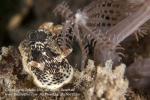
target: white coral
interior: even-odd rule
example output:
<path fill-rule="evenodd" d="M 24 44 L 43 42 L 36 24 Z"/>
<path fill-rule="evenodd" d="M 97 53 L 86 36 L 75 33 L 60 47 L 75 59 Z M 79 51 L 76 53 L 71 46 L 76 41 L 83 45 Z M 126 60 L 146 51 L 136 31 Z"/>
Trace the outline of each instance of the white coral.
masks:
<path fill-rule="evenodd" d="M 124 95 L 126 92 L 128 87 L 128 83 L 127 79 L 124 79 L 125 66 L 126 65 L 122 64 L 119 66 L 117 66 L 113 71 L 112 68 L 112 60 L 111 62 L 110 60 L 106 62 L 105 67 L 102 67 L 98 66 L 97 71 L 96 85 L 95 89 L 96 89 L 97 96 L 100 98 L 102 98 L 103 95 L 105 95 L 105 99 L 112 100 L 121 100 L 125 99 L 124 96 Z"/>

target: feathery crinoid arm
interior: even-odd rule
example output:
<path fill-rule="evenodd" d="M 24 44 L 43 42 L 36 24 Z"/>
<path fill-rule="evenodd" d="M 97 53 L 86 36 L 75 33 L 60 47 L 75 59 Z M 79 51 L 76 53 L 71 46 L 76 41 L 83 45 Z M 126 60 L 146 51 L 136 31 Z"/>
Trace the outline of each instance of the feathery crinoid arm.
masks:
<path fill-rule="evenodd" d="M 63 18 L 68 19 L 73 15 L 73 11 L 72 13 L 71 9 L 69 9 L 69 7 L 66 2 L 62 2 L 61 4 L 57 5 L 55 9 L 53 11 L 55 15 L 59 15 Z"/>
<path fill-rule="evenodd" d="M 55 12 L 55 13 L 59 13 L 64 17 L 67 19 L 67 20 L 64 26 L 62 33 L 58 39 L 59 44 L 64 45 L 68 45 L 72 43 L 68 42 L 69 40 L 70 42 L 70 34 L 73 38 L 75 36 L 76 39 L 79 44 L 82 53 L 83 61 L 82 66 L 86 65 L 85 64 L 85 60 L 86 60 L 88 55 L 89 55 L 90 50 L 92 50 L 95 52 L 99 52 L 103 50 L 100 50 L 99 46 L 104 47 L 100 45 L 102 44 L 105 47 L 108 48 L 107 44 L 105 44 L 107 41 L 108 40 L 103 38 L 105 38 L 105 35 L 104 34 L 100 34 L 98 33 L 103 33 L 111 27 L 113 26 L 120 21 L 123 17 L 125 13 L 124 11 L 125 6 L 123 5 L 126 4 L 125 1 L 121 2 L 120 3 L 120 0 L 113 1 L 115 0 L 96 0 L 92 2 L 87 6 L 82 10 L 84 11 L 79 11 L 74 15 L 72 17 L 72 13 L 68 14 L 66 13 L 71 11 L 66 4 L 63 3 L 56 7 Z M 104 53 L 104 55 L 99 59 L 103 59 L 105 55 Z M 94 53 L 95 56 L 97 56 L 97 53 Z M 75 30 L 71 33 L 72 28 L 73 30 Z M 97 47 L 99 48 L 95 48 L 95 45 Z M 72 27 L 71 29 L 70 27 L 71 25 Z M 92 46 L 92 49 L 88 49 L 91 48 Z M 64 47 L 66 46 L 61 46 Z M 69 14 L 69 18 L 68 16 Z M 61 42 L 62 41 L 64 42 Z M 107 57 L 106 58 L 107 60 Z"/>
<path fill-rule="evenodd" d="M 71 23 L 70 22 L 70 21 L 66 22 L 61 26 L 63 27 L 61 32 L 60 33 L 56 38 L 57 43 L 64 53 L 66 57 L 67 56 L 72 52 L 72 45 L 75 37 L 74 36 L 73 31 L 73 27 Z"/>
<path fill-rule="evenodd" d="M 92 2 L 87 6 L 83 9 L 83 13 L 84 11 L 85 13 L 86 14 L 88 18 L 87 22 L 87 26 L 91 29 L 93 30 L 91 31 L 97 31 L 101 30 L 102 32 L 103 33 L 104 33 L 110 28 L 115 25 L 126 16 L 125 14 L 127 6 L 127 0 L 95 0 Z"/>
<path fill-rule="evenodd" d="M 145 1 L 141 7 L 140 6 L 139 10 L 134 13 L 126 18 L 116 25 L 109 30 L 107 32 L 108 38 L 116 45 L 118 45 L 120 43 L 129 36 L 133 34 L 137 29 L 150 19 L 150 0 L 145 0 Z"/>
<path fill-rule="evenodd" d="M 84 68 L 87 61 L 87 59 L 89 56 L 89 54 L 93 52 L 92 48 L 93 48 L 96 42 L 96 37 L 95 39 L 96 35 L 92 35 L 95 33 L 91 33 L 93 32 L 86 26 L 82 24 L 76 24 L 74 28 L 75 32 L 76 39 L 78 42 L 81 50 L 82 56 L 81 67 L 81 71 L 83 67 Z"/>
<path fill-rule="evenodd" d="M 56 7 L 53 11 L 55 15 L 59 15 L 66 20 L 64 23 L 63 23 L 61 32 L 59 32 L 59 34 L 56 38 L 58 44 L 62 50 L 63 51 L 64 51 L 65 56 L 68 56 L 72 51 L 72 45 L 74 38 L 72 26 L 72 20 L 71 22 L 73 14 L 73 13 L 69 7 L 67 3 L 68 2 L 62 2 L 62 3 L 56 6 Z"/>

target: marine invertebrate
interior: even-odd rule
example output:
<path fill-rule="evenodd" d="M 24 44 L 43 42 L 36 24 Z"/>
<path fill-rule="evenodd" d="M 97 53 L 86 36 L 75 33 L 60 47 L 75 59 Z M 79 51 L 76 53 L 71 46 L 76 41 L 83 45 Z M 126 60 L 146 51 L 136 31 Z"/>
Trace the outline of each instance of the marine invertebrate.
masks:
<path fill-rule="evenodd" d="M 53 34 L 43 29 L 44 30 L 40 29 L 36 31 L 34 31 L 28 35 L 28 36 L 25 40 L 21 42 L 19 48 L 22 58 L 23 67 L 26 72 L 30 75 L 32 76 L 34 82 L 38 87 L 45 88 L 52 90 L 52 91 L 57 90 L 72 79 L 73 75 L 73 70 L 72 66 L 68 63 L 67 59 L 65 59 L 66 56 L 64 52 L 62 51 L 53 38 Z"/>

